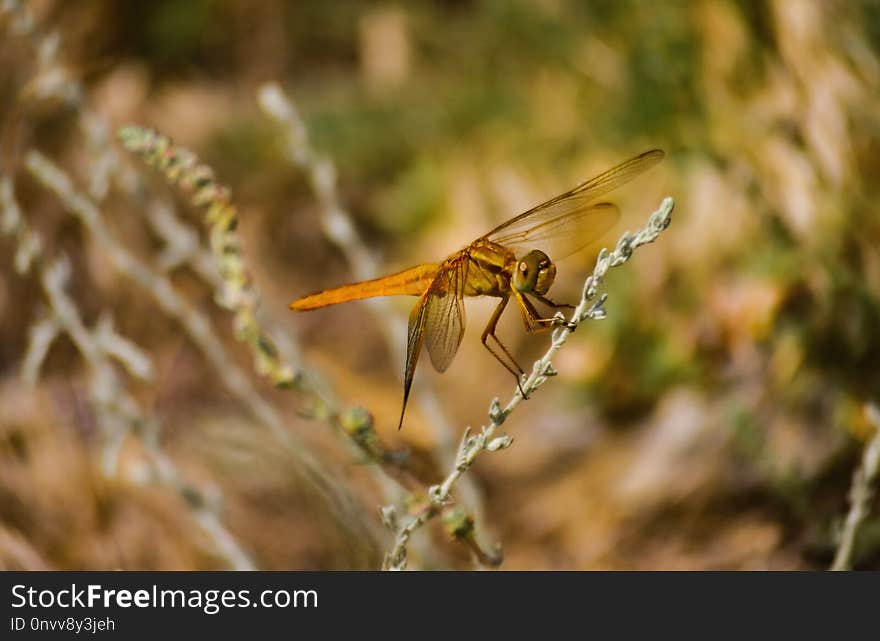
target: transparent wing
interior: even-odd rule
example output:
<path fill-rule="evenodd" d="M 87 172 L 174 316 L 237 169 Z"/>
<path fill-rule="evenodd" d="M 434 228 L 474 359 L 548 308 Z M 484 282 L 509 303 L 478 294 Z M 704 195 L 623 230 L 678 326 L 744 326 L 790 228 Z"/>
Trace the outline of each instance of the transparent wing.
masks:
<path fill-rule="evenodd" d="M 512 219 L 490 231 L 482 238 L 511 248 L 518 255 L 525 250 L 540 249 L 556 260 L 569 255 L 588 245 L 609 229 L 618 220 L 619 212 L 615 206 L 609 203 L 594 204 L 597 199 L 624 184 L 658 163 L 666 155 L 660 150 L 651 150 L 628 160 L 591 179 L 577 187 L 546 202 Z"/>
<path fill-rule="evenodd" d="M 427 293 L 424 312 L 424 341 L 433 366 L 439 372 L 444 372 L 450 365 L 457 351 L 463 337 L 465 324 L 465 311 L 463 296 L 468 260 L 458 260 L 450 269 L 441 270 Z"/>
<path fill-rule="evenodd" d="M 461 342 L 464 333 L 465 315 L 463 296 L 467 265 L 467 259 L 462 259 L 453 263 L 450 268 L 441 268 L 432 282 L 412 310 L 409 317 L 403 400 L 398 428 L 401 428 L 422 344 L 426 344 L 434 368 L 440 372 L 445 371 L 451 363 Z"/>
<path fill-rule="evenodd" d="M 404 391 L 401 412 L 397 430 L 401 429 L 416 367 L 421 351 L 424 334 L 424 330 L 426 292 L 420 298 L 409 315 L 408 328 L 406 361 L 404 379 Z"/>
<path fill-rule="evenodd" d="M 533 249 L 540 249 L 555 261 L 560 260 L 584 248 L 599 238 L 617 222 L 620 214 L 618 208 L 610 203 L 598 203 L 577 209 L 567 210 L 549 219 L 518 232 L 488 239 L 511 249 L 519 257 Z"/>

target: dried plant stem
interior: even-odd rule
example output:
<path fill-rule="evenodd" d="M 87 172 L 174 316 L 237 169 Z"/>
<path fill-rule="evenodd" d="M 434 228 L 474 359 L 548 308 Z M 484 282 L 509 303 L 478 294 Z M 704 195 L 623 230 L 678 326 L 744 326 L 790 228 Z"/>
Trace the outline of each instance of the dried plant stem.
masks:
<path fill-rule="evenodd" d="M 850 508 L 843 525 L 835 557 L 831 569 L 835 571 L 849 570 L 852 566 L 855 543 L 859 528 L 869 513 L 870 502 L 874 495 L 874 485 L 880 473 L 880 407 L 873 403 L 866 406 L 866 414 L 876 430 L 865 447 L 859 467 L 855 470 L 849 495 Z"/>
<path fill-rule="evenodd" d="M 396 533 L 394 545 L 385 558 L 384 568 L 388 570 L 403 570 L 407 563 L 407 545 L 413 534 L 438 514 L 439 510 L 449 502 L 454 489 L 482 452 L 506 449 L 512 442 L 511 436 L 495 435 L 506 419 L 524 399 L 523 392 L 528 397 L 556 373 L 551 360 L 578 325 L 587 319 L 600 320 L 606 317 L 604 306 L 607 295 L 603 294 L 595 300 L 608 269 L 619 266 L 628 261 L 636 247 L 653 242 L 670 223 L 674 200 L 668 196 L 651 216 L 646 227 L 635 234 L 624 233 L 613 252 L 602 249 L 591 275 L 586 279 L 580 301 L 567 323 L 563 324 L 566 319 L 559 313 L 560 326 L 553 331 L 551 345 L 542 357 L 535 362 L 531 371 L 506 405 L 502 408 L 497 398 L 492 400 L 489 411 L 489 423 L 482 427 L 479 434 L 472 436 L 470 428 L 466 428 L 460 444 L 454 468 L 441 483 L 428 489 L 428 508 L 401 525 Z"/>
<path fill-rule="evenodd" d="M 185 500 L 192 515 L 212 542 L 214 548 L 232 570 L 250 570 L 257 569 L 253 562 L 221 520 L 222 508 L 222 496 L 218 492 L 206 493 L 193 485 L 181 476 L 174 462 L 158 444 L 158 425 L 144 435 L 142 439 L 151 454 L 156 480 L 172 488 Z"/>
<path fill-rule="evenodd" d="M 35 63 L 29 80 L 21 90 L 17 107 L 22 108 L 34 102 L 49 102 L 60 103 L 72 111 L 85 140 L 86 156 L 88 163 L 89 195 L 99 203 L 108 193 L 111 178 L 120 168 L 118 153 L 111 143 L 112 133 L 107 120 L 88 105 L 87 92 L 76 72 L 64 63 L 59 54 L 62 43 L 60 35 L 56 32 L 43 33 L 27 3 L 19 0 L 4 0 L 0 5 L 0 16 L 7 14 L 11 17 L 7 31 L 11 37 L 22 37 L 28 41 L 33 51 Z"/>
<path fill-rule="evenodd" d="M 311 145 L 306 127 L 295 104 L 276 83 L 262 85 L 258 94 L 259 103 L 264 112 L 281 126 L 284 134 L 284 152 L 291 163 L 303 171 L 319 205 L 320 219 L 325 235 L 343 254 L 355 279 L 366 280 L 379 276 L 379 262 L 360 237 L 349 213 L 343 206 L 338 193 L 336 167 L 330 158 L 317 152 Z M 424 382 L 418 382 L 419 388 L 415 399 L 433 432 L 435 443 L 434 456 L 442 469 L 454 464 L 456 447 L 453 428 L 432 388 Z M 397 362 L 403 363 L 405 359 L 406 325 L 385 299 L 377 298 L 363 301 L 376 317 L 391 352 Z M 482 492 L 476 483 L 466 477 L 459 487 L 460 499 L 478 523 L 484 522 L 484 508 Z"/>
<path fill-rule="evenodd" d="M 147 204 L 146 221 L 155 234 L 165 245 L 158 262 L 167 271 L 186 264 L 219 295 L 226 285 L 217 267 L 213 254 L 200 244 L 197 231 L 176 216 L 174 208 L 167 203 L 159 200 Z M 291 371 L 296 372 L 295 379 L 299 381 L 298 389 L 303 393 L 317 396 L 316 407 L 332 408 L 325 418 L 336 427 L 336 421 L 347 420 L 346 426 L 350 426 L 350 412 L 343 412 L 327 386 L 317 373 L 303 362 L 298 345 L 285 333 L 274 328 L 275 323 L 264 315 L 262 309 L 257 308 L 257 321 L 271 336 L 280 361 L 287 364 Z M 384 473 L 382 466 L 370 466 L 368 472 L 385 498 L 390 501 L 397 501 L 403 490 L 397 479 Z M 365 451 L 351 438 L 346 437 L 340 439 L 354 459 L 362 459 Z M 383 459 L 391 455 L 375 447 L 372 452 Z"/>
<path fill-rule="evenodd" d="M 61 40 L 57 33 L 44 33 L 35 19 L 27 3 L 16 0 L 1 0 L 0 5 L 0 26 L 9 36 L 26 40 L 34 50 L 34 68 L 20 95 L 19 109 L 37 101 L 63 105 L 74 114 L 85 141 L 89 197 L 93 205 L 102 201 L 108 192 L 111 181 L 115 181 L 131 199 L 143 199 L 148 192 L 138 174 L 119 161 L 118 150 L 112 145 L 111 126 L 103 116 L 89 107 L 86 92 L 77 74 L 64 64 L 59 55 Z M 189 326 L 191 338 L 200 336 L 203 340 L 195 340 L 228 388 L 242 400 L 254 391 L 247 389 L 248 379 L 215 349 L 220 344 L 212 340 L 210 325 L 204 316 L 196 316 Z M 208 276 L 213 267 L 213 260 L 209 253 L 207 263 L 196 234 L 188 236 L 176 236 L 176 243 L 170 244 L 160 260 L 160 267 L 167 271 L 184 260 L 190 260 L 194 271 L 219 291 L 217 279 Z M 254 415 L 277 434 L 282 432 L 275 427 L 283 427 L 274 408 L 251 395 L 256 400 L 244 402 Z M 18 271 L 26 268 L 30 255 L 38 249 L 36 236 L 23 236 L 17 244 L 16 263 Z M 166 241 L 174 235 L 158 233 L 161 223 L 172 225 L 173 209 L 168 206 L 169 215 L 151 227 Z M 160 297 L 173 309 L 176 302 L 173 292 L 164 287 L 153 295 Z M 291 363 L 296 351 L 289 341 L 282 341 L 277 345 Z M 124 246 L 120 245 L 123 251 L 115 255 L 125 266 L 138 268 L 136 262 L 126 261 Z M 197 245 L 184 247 L 177 239 L 194 237 Z M 47 336 L 52 323 L 47 320 L 39 337 Z M 113 458 L 108 451 L 105 458 Z"/>
<path fill-rule="evenodd" d="M 179 323 L 188 336 L 218 373 L 225 388 L 263 425 L 279 440 L 290 445 L 289 450 L 295 453 L 300 473 L 330 509 L 340 527 L 350 531 L 351 537 L 376 538 L 368 526 L 369 521 L 359 501 L 319 463 L 295 434 L 287 429 L 276 409 L 256 392 L 250 380 L 234 362 L 213 330 L 209 319 L 184 298 L 178 294 L 167 277 L 150 268 L 113 237 L 103 220 L 97 207 L 91 199 L 75 190 L 69 177 L 51 161 L 37 152 L 32 151 L 27 154 L 27 167 L 39 182 L 55 194 L 68 210 L 76 216 L 100 245 L 117 270 L 133 280 L 152 296 L 161 311 Z"/>
<path fill-rule="evenodd" d="M 95 329 L 90 331 L 85 328 L 73 301 L 63 289 L 68 263 L 61 261 L 47 267 L 41 260 L 39 239 L 26 224 L 13 194 L 11 178 L 4 177 L 0 186 L 5 225 L 3 231 L 16 237 L 16 268 L 21 275 L 29 271 L 32 262 L 37 263 L 42 284 L 50 305 L 48 315 L 32 324 L 29 344 L 22 367 L 23 380 L 33 385 L 37 383 L 40 368 L 56 338 L 63 333 L 69 334 L 92 372 L 89 396 L 94 404 L 104 437 L 101 467 L 105 475 L 115 476 L 118 469 L 118 451 L 128 433 L 144 431 L 145 426 L 157 424 L 145 418 L 135 401 L 126 393 L 109 362 L 111 357 L 121 362 L 132 375 L 143 380 L 151 380 L 152 364 L 148 356 L 114 331 L 109 316 L 104 315 Z M 35 68 L 21 95 L 22 105 L 29 101 L 58 101 L 74 111 L 89 151 L 89 194 L 96 199 L 101 200 L 107 193 L 111 176 L 121 168 L 117 152 L 110 143 L 110 129 L 105 119 L 87 107 L 81 81 L 59 60 L 60 36 L 42 32 L 26 3 L 15 0 L 4 0 L 0 12 L 10 18 L 7 23 L 10 37 L 23 37 L 29 41 L 35 53 Z M 215 555 L 222 560 L 225 567 L 242 570 L 253 569 L 254 564 L 222 522 L 218 500 L 208 501 L 200 489 L 187 482 L 161 447 L 158 438 L 142 440 L 153 463 L 156 480 L 176 489 L 211 542 Z"/>
<path fill-rule="evenodd" d="M 89 332 L 84 325 L 73 301 L 64 290 L 70 269 L 66 262 L 61 261 L 41 270 L 40 279 L 53 313 L 52 318 L 57 327 L 69 335 L 92 371 L 91 398 L 96 405 L 98 419 L 105 437 L 113 441 L 116 447 L 105 449 L 104 474 L 113 477 L 118 475 L 117 452 L 126 434 L 132 431 L 141 432 L 147 429 L 149 423 L 135 401 L 123 388 L 109 361 L 109 354 L 101 342 L 101 328 Z M 209 500 L 202 490 L 185 480 L 171 460 L 160 446 L 158 439 L 142 439 L 152 461 L 153 480 L 172 487 L 186 502 L 191 514 L 211 541 L 212 549 L 228 568 L 236 570 L 251 570 L 256 568 L 248 555 L 225 526 L 220 517 L 221 508 L 216 500 Z"/>
<path fill-rule="evenodd" d="M 259 317 L 259 296 L 248 276 L 239 238 L 235 232 L 238 216 L 236 208 L 232 205 L 228 189 L 216 181 L 211 168 L 200 162 L 193 152 L 172 142 L 169 138 L 149 129 L 129 125 L 120 131 L 120 137 L 127 148 L 138 154 L 150 165 L 161 171 L 169 181 L 192 193 L 192 202 L 205 210 L 210 232 L 212 253 L 219 277 L 215 282 L 221 287 L 217 303 L 234 313 L 236 336 L 250 346 L 258 373 L 267 376 L 274 385 L 283 388 L 295 388 L 305 393 L 310 406 L 303 412 L 312 417 L 327 421 L 348 435 L 368 459 L 381 464 L 397 464 L 397 456 L 382 445 L 373 427 L 371 414 L 359 408 L 341 409 L 320 384 L 316 384 L 313 374 L 302 368 L 294 369 L 281 355 L 273 340 L 264 332 Z"/>
<path fill-rule="evenodd" d="M 222 522 L 219 500 L 210 501 L 200 488 L 186 481 L 162 448 L 158 438 L 146 438 L 149 427 L 155 435 L 159 427 L 147 418 L 139 405 L 126 390 L 110 360 L 119 361 L 133 377 L 148 381 L 154 376 L 150 357 L 135 345 L 114 331 L 110 317 L 105 314 L 92 331 L 86 327 L 73 300 L 66 291 L 70 265 L 63 259 L 48 265 L 42 255 L 36 234 L 29 229 L 15 198 L 11 179 L 4 175 L 0 180 L 0 210 L 2 214 L 2 231 L 15 237 L 19 250 L 26 246 L 28 258 L 19 272 L 23 275 L 35 267 L 49 306 L 46 315 L 31 326 L 29 343 L 22 365 L 22 377 L 28 384 L 35 385 L 43 362 L 56 339 L 66 333 L 84 359 L 90 373 L 88 391 L 103 438 L 101 469 L 105 477 L 119 476 L 118 452 L 126 436 L 132 433 L 139 435 L 152 462 L 148 481 L 158 481 L 173 488 L 185 501 L 191 514 L 207 537 L 214 555 L 228 568 L 240 570 L 254 569 L 253 562 Z"/>

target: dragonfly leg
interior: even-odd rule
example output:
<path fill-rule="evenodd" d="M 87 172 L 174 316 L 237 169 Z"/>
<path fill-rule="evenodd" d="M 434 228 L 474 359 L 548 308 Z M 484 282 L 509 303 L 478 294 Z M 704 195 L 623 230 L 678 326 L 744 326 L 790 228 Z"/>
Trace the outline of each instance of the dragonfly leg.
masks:
<path fill-rule="evenodd" d="M 523 389 L 521 383 L 521 377 L 525 372 L 496 335 L 495 333 L 498 322 L 510 298 L 504 297 L 494 311 L 482 334 L 481 339 L 482 344 L 493 356 L 497 360 L 515 377 L 520 392 L 523 398 L 528 398 Z M 508 360 L 505 360 L 493 347 L 489 341 L 490 337 L 501 350 L 503 354 Z"/>
<path fill-rule="evenodd" d="M 562 321 L 558 318 L 542 318 L 530 300 L 523 295 L 515 293 L 516 299 L 519 305 L 521 314 L 526 330 L 531 333 L 549 330 L 558 325 L 564 325 L 572 330 L 576 328 L 576 324 L 568 321 Z"/>
<path fill-rule="evenodd" d="M 542 295 L 535 292 L 531 292 L 531 295 L 544 304 L 555 309 L 573 309 L 577 308 L 574 305 L 562 303 L 557 303 L 550 299 Z"/>

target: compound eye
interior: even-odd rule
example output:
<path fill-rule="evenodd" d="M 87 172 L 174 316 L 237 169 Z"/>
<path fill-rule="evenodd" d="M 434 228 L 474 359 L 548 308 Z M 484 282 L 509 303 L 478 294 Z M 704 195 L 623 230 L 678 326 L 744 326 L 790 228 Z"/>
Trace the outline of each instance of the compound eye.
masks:
<path fill-rule="evenodd" d="M 517 263 L 516 271 L 513 278 L 513 285 L 519 292 L 528 292 L 533 290 L 538 276 L 539 271 L 534 261 L 527 257 Z"/>

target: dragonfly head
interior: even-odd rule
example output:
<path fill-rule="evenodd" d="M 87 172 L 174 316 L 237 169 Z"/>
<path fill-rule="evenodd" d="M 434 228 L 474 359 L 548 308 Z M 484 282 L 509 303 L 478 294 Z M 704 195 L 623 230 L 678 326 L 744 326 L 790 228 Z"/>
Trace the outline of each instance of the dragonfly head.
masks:
<path fill-rule="evenodd" d="M 545 253 L 539 250 L 532 250 L 518 261 L 513 278 L 513 287 L 521 293 L 534 292 L 542 295 L 547 293 L 554 281 L 556 273 L 556 266 Z"/>

